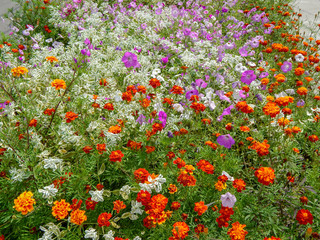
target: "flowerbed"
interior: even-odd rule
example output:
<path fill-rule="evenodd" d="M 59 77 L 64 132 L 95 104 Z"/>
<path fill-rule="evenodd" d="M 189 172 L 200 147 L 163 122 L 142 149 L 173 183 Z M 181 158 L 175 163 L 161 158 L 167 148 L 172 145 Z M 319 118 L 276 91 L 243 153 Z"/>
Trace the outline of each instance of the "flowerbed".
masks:
<path fill-rule="evenodd" d="M 216 1 L 160 2 L 115 2 L 86 0 L 60 1 L 25 2 L 22 9 L 26 14 L 0 46 L 2 99 L 0 121 L 0 185 L 0 233 L 3 239 L 171 239 L 261 239 L 268 240 L 319 239 L 319 175 L 320 97 L 318 40 L 299 36 L 299 17 L 285 1 L 269 2 Z M 42 11 L 43 18 L 37 19 L 39 12 L 32 15 L 31 11 Z"/>

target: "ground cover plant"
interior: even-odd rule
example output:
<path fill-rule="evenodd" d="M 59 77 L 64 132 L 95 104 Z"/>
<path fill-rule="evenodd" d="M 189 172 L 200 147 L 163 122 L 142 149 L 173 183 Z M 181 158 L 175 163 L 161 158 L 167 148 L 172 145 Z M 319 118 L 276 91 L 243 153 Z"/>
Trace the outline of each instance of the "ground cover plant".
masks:
<path fill-rule="evenodd" d="M 319 39 L 301 37 L 299 16 L 286 1 L 169 1 L 163 2 L 74 0 L 70 1 L 26 1 L 23 12 L 42 8 L 46 13 L 43 19 L 35 14 L 26 15 L 17 20 L 10 35 L 5 37 L 0 45 L 1 71 L 0 87 L 2 102 L 0 108 L 0 235 L 2 239 L 135 239 L 230 239 L 234 240 L 253 239 L 274 240 L 319 239 L 320 219 L 319 184 L 320 88 Z"/>

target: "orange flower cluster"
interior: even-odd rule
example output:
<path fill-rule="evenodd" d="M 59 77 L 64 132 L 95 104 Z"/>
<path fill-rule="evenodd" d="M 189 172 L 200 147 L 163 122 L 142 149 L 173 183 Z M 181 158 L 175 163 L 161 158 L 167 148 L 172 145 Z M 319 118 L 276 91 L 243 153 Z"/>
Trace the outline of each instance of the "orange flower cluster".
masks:
<path fill-rule="evenodd" d="M 121 210 L 126 208 L 126 205 L 122 202 L 124 201 L 117 200 L 113 202 L 114 206 L 113 211 L 114 209 L 117 213 L 118 214 Z"/>
<path fill-rule="evenodd" d="M 275 103 L 279 106 L 287 106 L 289 103 L 293 103 L 294 98 L 289 96 L 284 96 L 286 97 L 280 97 L 275 100 Z"/>
<path fill-rule="evenodd" d="M 113 214 L 109 213 L 104 212 L 106 213 L 101 213 L 98 218 L 97 221 L 99 225 L 99 227 L 106 226 L 106 227 L 110 226 L 110 222 L 109 221 L 112 216 L 112 215 Z"/>
<path fill-rule="evenodd" d="M 255 176 L 258 178 L 258 182 L 262 183 L 264 185 L 268 186 L 269 184 L 274 182 L 275 177 L 274 170 L 272 168 L 268 167 L 262 167 L 255 171 Z"/>
<path fill-rule="evenodd" d="M 248 150 L 249 149 L 257 150 L 256 151 L 259 156 L 264 156 L 269 154 L 269 151 L 270 145 L 266 143 L 269 141 L 265 140 L 261 143 L 258 141 L 253 140 L 251 143 L 251 146 L 248 146 Z"/>
<path fill-rule="evenodd" d="M 243 229 L 246 227 L 246 225 L 243 225 L 238 222 L 236 222 L 232 224 L 232 228 L 228 230 L 227 234 L 230 236 L 231 240 L 245 240 L 245 236 L 249 233 Z"/>
<path fill-rule="evenodd" d="M 46 60 L 50 62 L 50 63 L 57 62 L 58 62 L 58 59 L 56 57 L 52 56 L 48 56 L 47 58 L 46 56 Z"/>
<path fill-rule="evenodd" d="M 153 196 L 149 202 L 144 201 L 145 204 L 146 202 L 145 209 L 145 210 L 148 215 L 143 221 L 145 227 L 149 228 L 156 227 L 157 223 L 159 225 L 164 223 L 171 215 L 172 211 L 164 211 L 168 202 L 168 199 L 164 196 L 162 194 L 158 194 L 158 195 Z"/>
<path fill-rule="evenodd" d="M 173 236 L 168 238 L 170 239 L 168 240 L 176 240 L 185 239 L 188 235 L 189 230 L 190 232 L 189 226 L 184 222 L 177 222 L 173 224 L 173 228 L 172 231 Z"/>
<path fill-rule="evenodd" d="M 131 148 L 131 150 L 140 150 L 142 147 L 142 142 L 137 142 L 130 140 L 128 140 L 128 142 L 126 146 Z"/>
<path fill-rule="evenodd" d="M 200 169 L 208 174 L 213 174 L 214 172 L 214 168 L 215 170 L 214 166 L 207 161 L 202 159 L 203 160 L 201 160 L 196 164 L 198 167 L 198 169 Z"/>
<path fill-rule="evenodd" d="M 178 182 L 184 186 L 195 186 L 196 184 L 196 180 L 194 176 L 193 175 L 189 175 L 186 171 L 181 170 L 180 174 L 177 179 Z"/>
<path fill-rule="evenodd" d="M 11 72 L 14 77 L 20 77 L 20 76 L 25 74 L 28 73 L 28 69 L 24 67 L 18 66 L 20 67 L 18 67 L 11 69 Z"/>
<path fill-rule="evenodd" d="M 85 221 L 87 220 L 87 216 L 85 215 L 85 211 L 83 210 L 77 209 L 73 211 L 72 211 L 70 215 L 70 222 L 76 224 L 76 225 L 80 225 Z"/>
<path fill-rule="evenodd" d="M 112 151 L 110 155 L 109 156 L 109 160 L 112 162 L 121 162 L 123 157 L 124 157 L 124 155 L 121 150 L 115 150 L 117 151 Z"/>
<path fill-rule="evenodd" d="M 52 214 L 56 219 L 60 220 L 66 218 L 68 215 L 68 211 L 72 210 L 70 204 L 63 199 L 59 202 L 60 201 L 56 201 L 55 200 L 54 205 L 52 208 Z"/>
<path fill-rule="evenodd" d="M 279 126 L 285 126 L 289 124 L 291 123 L 289 122 L 293 121 L 286 118 L 282 117 L 283 118 L 278 119 L 278 122 Z"/>
<path fill-rule="evenodd" d="M 150 176 L 150 174 L 147 170 L 143 168 L 140 168 L 136 170 L 135 169 L 134 174 L 135 178 L 138 183 L 144 183 L 148 182 L 148 176 Z"/>
<path fill-rule="evenodd" d="M 275 102 L 269 102 L 263 107 L 263 111 L 265 115 L 270 115 L 271 118 L 275 117 L 280 113 L 280 109 Z"/>
<path fill-rule="evenodd" d="M 235 179 L 233 182 L 233 187 L 237 189 L 237 192 L 240 192 L 246 189 L 246 183 L 241 179 Z"/>
<path fill-rule="evenodd" d="M 201 110 L 202 113 L 206 108 L 203 104 L 197 102 L 193 102 L 191 106 L 189 107 L 193 109 L 194 109 L 196 114 L 199 114 Z"/>
<path fill-rule="evenodd" d="M 155 78 L 153 78 L 149 81 L 149 85 L 153 87 L 154 89 L 160 86 L 161 86 L 161 84 L 159 80 Z"/>
<path fill-rule="evenodd" d="M 52 83 L 51 81 L 51 85 L 53 88 L 54 86 L 56 90 L 58 90 L 62 88 L 62 89 L 66 89 L 66 84 L 64 80 L 60 79 L 55 79 Z"/>
<path fill-rule="evenodd" d="M 216 150 L 218 146 L 216 146 L 218 145 L 210 141 L 206 141 L 205 144 L 205 145 L 209 146 L 214 150 Z"/>
<path fill-rule="evenodd" d="M 207 211 L 208 207 L 208 206 L 205 205 L 203 201 L 199 201 L 201 202 L 197 202 L 195 203 L 194 212 L 195 210 L 198 214 L 200 216 Z"/>
<path fill-rule="evenodd" d="M 108 130 L 108 132 L 115 134 L 117 134 L 121 132 L 122 130 L 120 126 L 118 125 L 114 125 L 116 126 L 111 126 Z"/>
<path fill-rule="evenodd" d="M 14 205 L 13 207 L 16 211 L 21 212 L 22 215 L 26 215 L 28 212 L 32 212 L 34 208 L 33 207 L 34 204 L 36 204 L 36 201 L 31 197 L 33 197 L 33 193 L 29 191 L 26 191 L 22 193 L 17 197 L 19 198 L 14 199 Z"/>
<path fill-rule="evenodd" d="M 248 114 L 254 112 L 253 108 L 248 105 L 246 101 L 241 101 L 236 104 L 236 108 L 237 110 Z"/>
<path fill-rule="evenodd" d="M 243 132 L 250 132 L 250 128 L 246 126 L 240 126 L 240 130 Z"/>
<path fill-rule="evenodd" d="M 184 93 L 184 91 L 182 87 L 175 85 L 174 85 L 170 91 L 171 92 L 174 94 L 179 94 L 179 95 L 183 93 Z"/>
<path fill-rule="evenodd" d="M 69 123 L 77 118 L 78 118 L 78 114 L 75 113 L 71 111 L 69 112 L 67 112 L 65 116 L 66 120 L 67 118 L 66 122 Z"/>
<path fill-rule="evenodd" d="M 106 152 L 106 144 L 97 144 L 96 150 L 97 149 L 99 154 L 103 154 L 103 152 Z"/>

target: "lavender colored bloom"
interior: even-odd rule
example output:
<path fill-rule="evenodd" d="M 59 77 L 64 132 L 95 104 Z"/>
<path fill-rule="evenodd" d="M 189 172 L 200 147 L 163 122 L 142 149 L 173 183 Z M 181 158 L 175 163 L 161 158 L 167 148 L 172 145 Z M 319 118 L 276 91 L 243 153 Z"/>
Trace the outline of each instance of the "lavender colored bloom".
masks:
<path fill-rule="evenodd" d="M 228 12 L 228 9 L 224 7 L 222 9 L 223 14 L 224 13 Z"/>
<path fill-rule="evenodd" d="M 192 95 L 198 95 L 199 94 L 198 90 L 194 89 L 189 91 L 186 93 L 186 98 L 189 100 Z"/>
<path fill-rule="evenodd" d="M 270 74 L 267 72 L 262 72 L 259 76 L 259 78 L 265 78 Z"/>
<path fill-rule="evenodd" d="M 223 116 L 228 115 L 232 114 L 231 113 L 231 109 L 235 108 L 234 107 L 233 105 L 230 106 L 224 109 L 222 113 L 219 117 L 218 120 L 219 122 L 223 120 Z"/>
<path fill-rule="evenodd" d="M 122 48 L 119 46 L 117 46 L 115 50 L 122 51 Z"/>
<path fill-rule="evenodd" d="M 249 85 L 256 79 L 256 75 L 255 75 L 253 70 L 248 70 L 244 72 L 243 71 L 241 78 L 241 82 L 245 83 L 245 84 Z"/>
<path fill-rule="evenodd" d="M 140 63 L 138 62 L 137 57 L 134 53 L 128 52 L 126 52 L 122 58 L 122 60 L 125 65 L 125 67 L 130 68 L 130 67 L 137 68 L 141 67 Z"/>
<path fill-rule="evenodd" d="M 162 122 L 162 126 L 165 127 L 166 126 L 167 114 L 163 111 L 159 111 L 159 112 L 158 116 L 160 121 Z"/>
<path fill-rule="evenodd" d="M 217 139 L 218 144 L 225 147 L 226 148 L 230 149 L 235 142 L 231 135 L 229 134 L 225 135 L 220 135 Z"/>
<path fill-rule="evenodd" d="M 91 56 L 91 52 L 87 49 L 82 49 L 81 52 L 82 56 L 83 55 Z"/>
<path fill-rule="evenodd" d="M 255 97 L 260 101 L 262 101 L 263 100 L 261 95 L 259 94 L 255 95 Z"/>
<path fill-rule="evenodd" d="M 159 8 L 155 10 L 155 12 L 158 16 L 159 15 L 162 13 L 162 8 Z"/>
<path fill-rule="evenodd" d="M 239 49 L 239 53 L 241 56 L 246 57 L 248 54 L 247 47 L 246 46 Z"/>
<path fill-rule="evenodd" d="M 207 84 L 204 80 L 200 79 L 196 79 L 196 81 L 195 81 L 197 86 L 202 88 L 206 88 L 207 86 Z"/>
<path fill-rule="evenodd" d="M 284 73 L 286 73 L 292 70 L 292 63 L 287 61 L 286 61 L 282 64 L 281 69 Z"/>
<path fill-rule="evenodd" d="M 147 118 L 142 114 L 140 114 L 136 121 L 137 122 L 141 125 L 145 122 L 145 118 Z"/>
<path fill-rule="evenodd" d="M 222 195 L 221 196 L 222 206 L 224 207 L 228 207 L 233 208 L 234 205 L 236 201 L 237 201 L 235 196 L 228 192 L 226 194 Z"/>
<path fill-rule="evenodd" d="M 185 28 L 183 32 L 184 35 L 186 36 L 190 35 L 191 31 L 191 29 L 189 28 Z"/>
<path fill-rule="evenodd" d="M 232 87 L 233 89 L 238 88 L 242 87 L 241 86 L 241 85 L 240 81 L 237 81 L 232 83 Z"/>
<path fill-rule="evenodd" d="M 297 102 L 297 107 L 303 107 L 305 105 L 305 101 L 301 99 Z"/>
<path fill-rule="evenodd" d="M 73 59 L 76 64 L 78 62 L 76 58 Z"/>
<path fill-rule="evenodd" d="M 86 45 L 90 45 L 91 43 L 89 39 L 87 37 L 84 42 Z"/>
<path fill-rule="evenodd" d="M 222 90 L 218 90 L 217 89 L 216 94 L 220 99 L 220 100 L 224 100 L 230 103 L 231 102 L 229 98 L 228 97 L 224 95 L 224 91 Z"/>
<path fill-rule="evenodd" d="M 168 63 L 168 57 L 163 58 L 161 59 L 164 64 Z"/>

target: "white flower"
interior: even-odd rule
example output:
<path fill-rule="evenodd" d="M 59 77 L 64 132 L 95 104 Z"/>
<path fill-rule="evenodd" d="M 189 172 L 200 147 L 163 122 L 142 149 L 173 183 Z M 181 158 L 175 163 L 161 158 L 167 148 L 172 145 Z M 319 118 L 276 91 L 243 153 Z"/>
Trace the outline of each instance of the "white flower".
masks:
<path fill-rule="evenodd" d="M 120 190 L 120 193 L 121 195 L 125 200 L 128 199 L 128 194 L 129 196 L 131 187 L 127 185 L 123 186 Z"/>
<path fill-rule="evenodd" d="M 59 229 L 54 223 L 51 222 L 45 225 L 49 228 L 47 230 L 46 228 L 42 226 L 38 227 L 44 232 L 44 235 L 40 238 L 37 240 L 51 240 L 56 239 L 52 236 L 53 234 L 59 237 L 61 233 Z"/>
<path fill-rule="evenodd" d="M 150 184 L 144 183 L 139 183 L 139 185 L 141 189 L 141 190 L 148 191 L 150 193 L 152 193 L 152 188 Z"/>
<path fill-rule="evenodd" d="M 177 103 L 175 104 L 173 104 L 173 108 L 177 111 L 181 113 L 185 110 L 184 109 L 181 104 Z"/>
<path fill-rule="evenodd" d="M 162 184 L 166 182 L 166 179 L 160 174 L 159 176 L 154 179 L 151 178 L 151 176 L 148 176 L 148 183 L 149 181 L 152 189 L 153 187 L 158 194 L 162 189 Z"/>
<path fill-rule="evenodd" d="M 106 240 L 114 240 L 114 236 L 113 238 L 114 233 L 111 229 L 108 233 L 103 235 L 103 236 L 105 239 Z"/>
<path fill-rule="evenodd" d="M 132 206 L 131 211 L 130 213 L 133 214 L 138 214 L 142 215 L 143 214 L 143 210 L 139 208 L 141 208 L 143 206 L 141 202 L 137 202 L 136 200 L 132 200 L 131 203 Z"/>
<path fill-rule="evenodd" d="M 53 39 L 51 38 L 44 40 L 48 43 L 52 42 Z"/>
<path fill-rule="evenodd" d="M 22 168 L 20 169 L 13 168 L 9 170 L 9 171 L 12 176 L 11 178 L 12 182 L 16 182 L 17 181 L 22 182 L 23 180 L 28 178 L 29 176 L 29 174 L 25 171 L 27 170 Z"/>
<path fill-rule="evenodd" d="M 303 62 L 304 60 L 304 56 L 300 53 L 296 55 L 295 58 L 296 62 Z"/>
<path fill-rule="evenodd" d="M 230 176 L 227 172 L 223 171 L 222 172 L 221 176 L 224 175 L 229 179 L 227 180 L 234 181 L 234 178 Z"/>
<path fill-rule="evenodd" d="M 59 164 L 60 169 L 61 168 L 61 164 L 63 160 L 58 158 L 47 158 L 49 159 L 44 159 L 43 161 L 45 165 L 44 166 L 45 170 L 46 169 L 50 168 L 54 170 L 53 171 L 57 170 L 58 168 L 57 164 Z"/>
<path fill-rule="evenodd" d="M 39 189 L 38 192 L 43 194 L 43 198 L 45 198 L 54 197 L 58 191 L 58 189 L 54 188 L 54 184 L 52 184 L 50 185 L 43 188 L 45 189 Z"/>
<path fill-rule="evenodd" d="M 91 229 L 87 229 L 85 232 L 85 234 L 84 238 L 91 238 L 93 240 L 98 240 L 99 238 L 98 233 L 97 235 L 96 229 L 90 228 Z"/>
<path fill-rule="evenodd" d="M 91 195 L 91 199 L 96 202 L 102 202 L 104 201 L 103 196 L 103 194 L 104 190 L 102 189 L 103 190 L 98 191 L 100 190 L 92 191 L 93 190 L 89 191 L 89 194 Z"/>
<path fill-rule="evenodd" d="M 137 236 L 132 240 L 143 240 L 138 236 Z"/>
<path fill-rule="evenodd" d="M 243 66 L 241 66 L 240 72 L 242 73 L 246 71 L 247 71 L 247 67 Z"/>
<path fill-rule="evenodd" d="M 243 67 L 241 63 L 238 63 L 235 67 L 235 71 L 240 72 L 242 67 Z"/>

